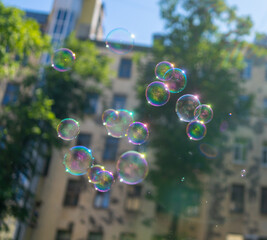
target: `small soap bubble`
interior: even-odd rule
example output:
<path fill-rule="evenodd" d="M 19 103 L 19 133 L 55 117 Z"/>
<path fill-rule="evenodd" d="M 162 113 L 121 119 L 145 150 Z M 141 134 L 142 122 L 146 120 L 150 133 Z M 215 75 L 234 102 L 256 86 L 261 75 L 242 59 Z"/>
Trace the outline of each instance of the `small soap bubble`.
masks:
<path fill-rule="evenodd" d="M 216 158 L 218 154 L 218 152 L 217 148 L 211 145 L 211 144 L 206 143 L 202 143 L 199 145 L 199 149 L 202 154 L 206 157 L 212 159 L 212 158 Z"/>
<path fill-rule="evenodd" d="M 184 90 L 187 84 L 187 78 L 185 74 L 182 70 L 178 68 L 168 70 L 163 77 L 167 79 L 165 83 L 167 87 L 171 93 L 178 93 Z"/>
<path fill-rule="evenodd" d="M 195 109 L 200 105 L 200 101 L 199 101 L 198 97 L 190 94 L 188 94 L 181 96 L 177 101 L 175 110 L 177 114 L 181 121 L 187 122 L 191 122 L 195 118 L 194 113 Z"/>
<path fill-rule="evenodd" d="M 148 130 L 147 125 L 140 122 L 135 122 L 131 124 L 128 129 L 127 134 L 129 142 L 135 145 L 140 145 L 147 141 L 149 135 L 149 131 Z"/>
<path fill-rule="evenodd" d="M 242 169 L 240 173 L 241 177 L 246 177 L 247 173 L 248 172 L 244 169 Z"/>
<path fill-rule="evenodd" d="M 220 125 L 220 131 L 223 132 L 227 130 L 229 125 L 227 121 L 222 121 Z"/>
<path fill-rule="evenodd" d="M 169 100 L 170 96 L 170 93 L 168 89 L 164 83 L 157 81 L 155 81 L 148 85 L 146 89 L 146 98 L 149 104 L 153 105 L 154 106 L 162 106 L 166 104 Z"/>
<path fill-rule="evenodd" d="M 105 126 L 109 135 L 116 138 L 121 138 L 126 136 L 127 135 L 127 131 L 129 127 L 133 122 L 133 114 L 126 110 L 122 109 L 120 110 L 116 110 L 115 112 L 111 113 L 111 115 L 107 121 Z"/>
<path fill-rule="evenodd" d="M 207 130 L 205 124 L 198 121 L 193 121 L 187 124 L 186 132 L 188 136 L 191 140 L 200 140 L 204 138 L 206 134 Z"/>
<path fill-rule="evenodd" d="M 103 170 L 105 171 L 101 171 L 96 174 L 96 180 L 94 180 L 98 183 L 94 184 L 96 190 L 100 192 L 105 192 L 109 191 L 114 181 L 114 178 L 113 173 Z"/>
<path fill-rule="evenodd" d="M 103 166 L 99 165 L 94 165 L 90 168 L 89 168 L 87 172 L 88 176 L 88 180 L 89 182 L 95 184 L 99 182 L 97 182 L 98 180 L 97 175 L 100 171 L 104 171 L 106 169 Z"/>
<path fill-rule="evenodd" d="M 229 116 L 232 116 L 232 113 L 229 113 Z"/>
<path fill-rule="evenodd" d="M 68 140 L 69 141 L 74 139 L 75 138 L 76 138 L 80 131 L 79 123 L 74 119 L 70 118 L 65 118 L 67 119 L 64 119 L 58 124 L 57 129 L 58 137 L 59 137 L 64 140 Z"/>
<path fill-rule="evenodd" d="M 137 184 L 143 181 L 146 177 L 148 173 L 148 165 L 146 160 L 143 154 L 140 153 L 135 151 L 129 151 L 122 154 L 117 162 L 116 168 L 117 170 L 118 175 L 122 182 L 132 185 Z"/>
<path fill-rule="evenodd" d="M 108 109 L 104 111 L 102 115 L 102 119 L 103 125 L 112 126 L 115 122 L 118 116 L 118 113 L 117 115 L 116 110 L 112 109 Z"/>
<path fill-rule="evenodd" d="M 75 53 L 73 53 L 70 49 L 64 48 L 62 48 L 55 51 L 51 58 L 51 65 L 54 69 L 58 71 L 63 72 L 67 71 L 71 69 L 75 61 L 76 57 Z"/>
<path fill-rule="evenodd" d="M 195 109 L 194 113 L 195 119 L 200 121 L 206 124 L 207 123 L 209 123 L 213 118 L 213 112 L 212 108 L 209 105 L 203 104 L 201 105 L 200 105 Z"/>
<path fill-rule="evenodd" d="M 158 63 L 155 68 L 155 74 L 156 78 L 162 81 L 166 81 L 171 79 L 172 76 L 171 73 L 173 69 L 173 64 L 169 63 L 171 62 L 164 61 L 159 63 Z M 166 75 L 167 72 L 168 72 L 170 73 Z"/>
<path fill-rule="evenodd" d="M 181 180 L 181 182 L 184 182 L 185 181 L 185 177 L 182 177 Z"/>
<path fill-rule="evenodd" d="M 65 166 L 66 171 L 73 175 L 82 175 L 86 174 L 87 171 L 90 166 L 91 166 L 93 158 L 91 151 L 91 150 L 83 146 L 77 146 L 70 148 L 68 152 L 65 154 L 64 158 L 63 163 Z"/>
<path fill-rule="evenodd" d="M 114 53 L 122 55 L 129 53 L 133 48 L 134 44 L 135 36 L 126 29 L 122 28 L 116 28 L 111 31 L 108 34 L 105 41 L 106 45 L 107 48 Z"/>

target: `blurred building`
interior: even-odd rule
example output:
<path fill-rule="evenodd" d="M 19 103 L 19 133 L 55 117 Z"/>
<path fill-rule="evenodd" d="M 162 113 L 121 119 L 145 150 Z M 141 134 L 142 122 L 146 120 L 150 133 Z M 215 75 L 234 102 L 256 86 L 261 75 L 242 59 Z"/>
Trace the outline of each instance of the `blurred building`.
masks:
<path fill-rule="evenodd" d="M 44 13 L 32 11 L 26 11 L 25 13 L 25 17 L 27 18 L 31 18 L 35 20 L 39 23 L 41 31 L 44 33 L 46 30 L 47 23 L 49 14 L 48 13 Z"/>

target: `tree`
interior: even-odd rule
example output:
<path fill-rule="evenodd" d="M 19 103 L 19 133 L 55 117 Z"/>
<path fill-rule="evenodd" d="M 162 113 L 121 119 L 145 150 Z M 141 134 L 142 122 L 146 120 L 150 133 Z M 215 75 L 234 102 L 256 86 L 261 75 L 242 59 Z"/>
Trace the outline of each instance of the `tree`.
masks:
<path fill-rule="evenodd" d="M 25 13 L 17 8 L 9 7 L 5 7 L 0 0 L 0 78 L 9 77 L 15 74 L 19 67 L 27 58 L 33 51 L 37 57 L 45 48 L 48 49 L 48 36 L 42 35 L 37 22 L 32 19 L 28 19 L 24 17 Z"/>
<path fill-rule="evenodd" d="M 108 58 L 100 55 L 93 42 L 87 41 L 78 41 L 73 33 L 67 40 L 64 46 L 73 50 L 76 54 L 77 58 L 76 63 L 70 71 L 63 73 L 58 72 L 51 67 L 47 67 L 44 72 L 44 75 L 40 78 L 38 74 L 38 66 L 31 71 L 24 71 L 28 65 L 20 69 L 15 76 L 22 78 L 18 99 L 15 103 L 11 103 L 4 107 L 0 114 L 1 129 L 0 144 L 1 149 L 0 160 L 0 220 L 0 230 L 8 228 L 4 221 L 7 216 L 12 216 L 20 221 L 24 221 L 28 220 L 33 202 L 34 196 L 34 192 L 27 186 L 27 182 L 30 182 L 34 176 L 42 174 L 43 170 L 40 166 L 40 160 L 42 164 L 49 158 L 54 147 L 63 147 L 67 145 L 58 139 L 56 128 L 61 118 L 74 117 L 79 120 L 84 116 L 84 109 L 86 105 L 86 96 L 92 92 L 100 91 L 102 86 L 108 86 L 109 80 Z M 6 38 L 11 38 L 21 28 L 14 28 L 10 33 L 5 35 Z M 28 32 L 29 42 L 38 40 L 35 36 L 31 39 L 31 30 Z M 23 19 L 18 19 L 17 25 L 22 25 Z M 23 16 L 21 12 L 15 9 L 11 10 Z M 7 56 L 2 53 L 4 57 L 12 59 L 8 52 Z M 40 50 L 36 44 L 36 48 L 37 54 Z M 36 23 L 34 22 L 33 34 L 35 30 Z M 32 54 L 36 56 L 34 50 Z"/>
<path fill-rule="evenodd" d="M 188 207 L 201 204 L 199 197 L 203 190 L 203 174 L 210 173 L 212 169 L 211 161 L 200 154 L 198 147 L 200 143 L 196 141 L 189 140 L 185 133 L 186 123 L 179 121 L 175 112 L 175 102 L 181 95 L 189 93 L 198 95 L 201 102 L 211 104 L 214 112 L 214 117 L 211 123 L 207 124 L 207 135 L 201 142 L 208 142 L 223 148 L 227 136 L 219 130 L 221 122 L 229 117 L 229 112 L 233 113 L 232 118 L 233 122 L 239 117 L 235 113 L 235 105 L 241 90 L 239 83 L 241 70 L 244 66 L 244 49 L 247 45 L 243 38 L 249 33 L 252 23 L 248 17 L 238 17 L 234 8 L 228 7 L 224 0 L 175 0 L 167 1 L 161 0 L 160 4 L 162 17 L 165 21 L 166 34 L 154 41 L 153 50 L 153 61 L 141 69 L 143 73 L 139 83 L 138 90 L 140 101 L 138 111 L 144 120 L 148 122 L 152 133 L 150 137 L 150 145 L 154 154 L 155 166 L 150 172 L 150 179 L 155 187 L 154 199 L 173 215 L 172 222 L 169 230 L 174 240 L 178 238 L 177 227 L 179 217 L 187 211 Z M 169 102 L 163 107 L 154 107 L 148 104 L 145 99 L 145 86 L 155 78 L 153 69 L 158 62 L 165 60 L 174 63 L 175 67 L 185 70 L 188 80 L 186 89 L 178 94 L 172 94 Z M 216 164 L 221 164 L 222 157 L 218 157 Z"/>

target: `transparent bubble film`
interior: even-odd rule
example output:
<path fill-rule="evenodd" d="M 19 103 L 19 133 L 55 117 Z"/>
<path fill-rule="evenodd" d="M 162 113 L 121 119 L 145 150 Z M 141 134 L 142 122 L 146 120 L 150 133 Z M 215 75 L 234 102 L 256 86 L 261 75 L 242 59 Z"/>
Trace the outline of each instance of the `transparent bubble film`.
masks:
<path fill-rule="evenodd" d="M 165 74 L 164 77 L 166 80 L 166 82 L 165 83 L 168 89 L 171 93 L 178 93 L 184 90 L 187 84 L 187 78 L 184 71 L 178 68 L 168 70 Z"/>
<path fill-rule="evenodd" d="M 204 138 L 207 132 L 207 130 L 205 124 L 199 121 L 193 121 L 187 124 L 186 132 L 188 136 L 191 140 L 200 140 Z"/>
<path fill-rule="evenodd" d="M 88 180 L 89 182 L 94 184 L 98 183 L 98 179 L 97 174 L 100 172 L 105 170 L 104 166 L 98 165 L 94 165 L 90 168 L 89 168 L 87 172 L 88 176 Z"/>
<path fill-rule="evenodd" d="M 196 108 L 194 113 L 195 119 L 200 121 L 206 124 L 207 123 L 209 123 L 213 118 L 213 111 L 210 105 L 209 105 L 204 104 L 200 105 Z"/>
<path fill-rule="evenodd" d="M 146 96 L 147 102 L 153 106 L 162 106 L 166 104 L 169 100 L 170 96 L 170 93 L 167 87 L 164 83 L 157 81 L 155 81 L 148 85 L 146 89 Z"/>
<path fill-rule="evenodd" d="M 140 122 L 133 122 L 129 127 L 127 132 L 128 140 L 131 143 L 135 145 L 140 145 L 147 141 L 149 135 L 149 131 L 148 130 L 147 125 Z"/>
<path fill-rule="evenodd" d="M 173 64 L 169 63 L 171 62 L 164 61 L 159 63 L 158 63 L 155 68 L 155 74 L 156 78 L 162 81 L 166 81 L 170 79 L 171 77 L 171 73 L 173 69 Z M 166 75 L 167 72 L 168 72 L 170 73 Z"/>
<path fill-rule="evenodd" d="M 70 118 L 65 118 L 67 119 L 64 119 L 58 124 L 57 129 L 58 137 L 59 137 L 64 140 L 68 140 L 69 141 L 74 139 L 75 138 L 76 138 L 80 131 L 79 123 L 74 119 Z"/>
<path fill-rule="evenodd" d="M 60 72 L 64 72 L 70 70 L 72 67 L 75 61 L 76 57 L 75 53 L 73 53 L 70 49 L 64 48 L 62 48 L 55 51 L 51 58 L 51 66 L 56 70 Z"/>
<path fill-rule="evenodd" d="M 100 192 L 105 192 L 109 191 L 114 181 L 114 178 L 113 173 L 103 170 L 105 171 L 101 171 L 96 174 L 96 180 L 94 180 L 98 183 L 94 184 L 96 190 Z"/>

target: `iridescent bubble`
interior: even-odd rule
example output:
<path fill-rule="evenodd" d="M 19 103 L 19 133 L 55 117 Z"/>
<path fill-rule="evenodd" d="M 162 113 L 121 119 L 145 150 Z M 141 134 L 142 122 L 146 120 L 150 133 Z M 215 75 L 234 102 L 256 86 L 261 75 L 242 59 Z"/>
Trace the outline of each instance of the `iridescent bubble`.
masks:
<path fill-rule="evenodd" d="M 123 137 L 127 135 L 127 131 L 130 125 L 132 124 L 133 120 L 132 112 L 126 111 L 128 110 L 124 110 L 120 109 L 122 110 L 117 110 L 113 113 L 112 113 L 110 118 L 109 119 L 106 123 L 106 125 L 105 125 L 109 136 L 110 134 L 112 137 L 119 138 Z"/>
<path fill-rule="evenodd" d="M 117 118 L 118 116 L 118 114 L 116 114 L 116 110 L 112 109 L 108 109 L 104 111 L 102 115 L 102 119 L 103 125 L 105 125 L 112 126 Z"/>
<path fill-rule="evenodd" d="M 206 143 L 202 143 L 199 145 L 199 149 L 202 154 L 206 157 L 212 159 L 212 158 L 216 158 L 218 154 L 218 152 L 217 148 L 216 148 L 213 146 L 209 144 Z"/>
<path fill-rule="evenodd" d="M 171 93 L 178 93 L 184 90 L 187 84 L 187 78 L 184 71 L 178 68 L 174 68 L 169 70 L 165 73 L 164 78 L 167 79 L 165 83 Z"/>
<path fill-rule="evenodd" d="M 51 58 L 51 65 L 54 69 L 58 71 L 63 72 L 67 71 L 71 69 L 74 63 L 76 58 L 75 53 L 73 53 L 70 49 L 64 48 L 62 48 L 55 51 Z"/>
<path fill-rule="evenodd" d="M 65 166 L 66 172 L 68 172 L 73 175 L 85 175 L 88 169 L 91 165 L 92 164 L 92 160 L 94 159 L 92 155 L 91 150 L 83 146 L 76 146 L 71 148 L 70 148 L 68 152 L 65 154 L 64 158 L 63 163 Z"/>
<path fill-rule="evenodd" d="M 114 181 L 114 177 L 112 173 L 108 171 L 101 171 L 96 174 L 96 179 L 97 183 L 95 184 L 94 185 L 96 190 L 102 192 L 106 192 L 110 190 L 111 186 L 112 185 Z"/>
<path fill-rule="evenodd" d="M 177 114 L 181 121 L 187 122 L 191 122 L 195 118 L 194 113 L 195 109 L 200 105 L 200 101 L 199 101 L 198 97 L 190 94 L 188 94 L 181 96 L 177 101 L 175 110 Z"/>
<path fill-rule="evenodd" d="M 126 29 L 122 28 L 116 28 L 111 31 L 108 34 L 105 41 L 106 45 L 106 47 L 116 54 L 120 54 L 121 55 L 129 53 L 133 48 L 135 36 Z"/>
<path fill-rule="evenodd" d="M 97 175 L 100 171 L 104 171 L 106 169 L 103 166 L 99 165 L 94 165 L 90 168 L 89 168 L 87 172 L 88 176 L 88 180 L 89 182 L 95 184 L 99 182 L 97 182 L 98 180 Z"/>
<path fill-rule="evenodd" d="M 128 129 L 127 134 L 129 142 L 135 145 L 140 145 L 142 144 L 148 139 L 149 133 L 147 126 L 147 125 L 140 122 L 135 122 L 131 124 Z"/>
<path fill-rule="evenodd" d="M 72 140 L 75 138 L 76 138 L 80 131 L 79 124 L 77 121 L 71 118 L 68 118 L 64 119 L 58 124 L 57 129 L 58 137 L 59 137 L 64 140 Z"/>
<path fill-rule="evenodd" d="M 171 77 L 170 71 L 174 70 L 173 69 L 173 64 L 169 63 L 171 62 L 164 61 L 159 63 L 158 63 L 155 68 L 155 74 L 156 78 L 162 81 L 165 81 L 170 79 Z M 166 74 L 169 70 L 169 74 L 167 76 Z"/>
<path fill-rule="evenodd" d="M 227 121 L 222 121 L 220 125 L 220 131 L 223 132 L 227 130 L 229 125 Z"/>
<path fill-rule="evenodd" d="M 188 136 L 191 140 L 200 140 L 204 138 L 206 134 L 207 130 L 205 124 L 198 121 L 193 121 L 187 124 L 186 132 Z"/>
<path fill-rule="evenodd" d="M 155 81 L 148 85 L 146 89 L 146 98 L 149 104 L 153 105 L 154 106 L 162 106 L 167 103 L 170 97 L 170 93 L 168 89 L 164 83 L 157 81 Z"/>
<path fill-rule="evenodd" d="M 118 173 L 118 176 L 121 182 L 132 185 L 142 182 L 144 180 L 148 173 L 148 165 L 144 155 L 138 152 L 134 151 L 128 151 L 121 155 L 118 161 L 117 162 L 116 168 Z"/>
<path fill-rule="evenodd" d="M 209 105 L 204 104 L 200 105 L 195 109 L 194 113 L 195 119 L 200 121 L 206 124 L 207 123 L 209 123 L 213 118 L 213 111 L 211 107 L 210 106 L 210 105 Z"/>
<path fill-rule="evenodd" d="M 245 177 L 247 175 L 247 171 L 244 169 L 242 169 L 240 173 L 241 177 Z"/>

